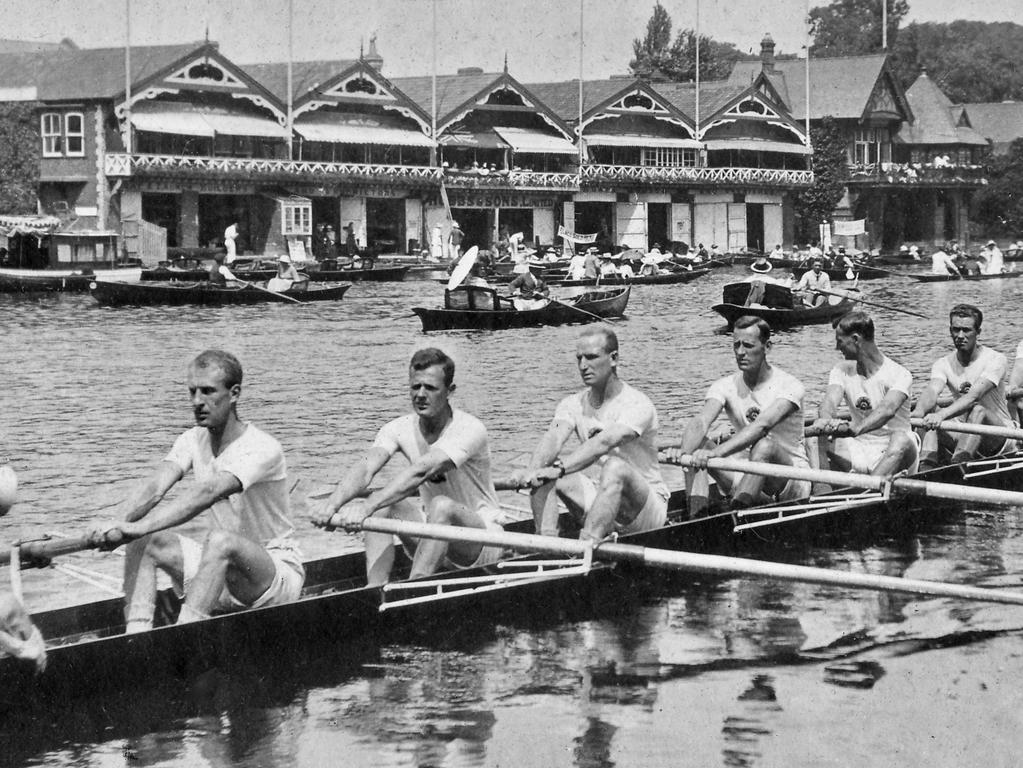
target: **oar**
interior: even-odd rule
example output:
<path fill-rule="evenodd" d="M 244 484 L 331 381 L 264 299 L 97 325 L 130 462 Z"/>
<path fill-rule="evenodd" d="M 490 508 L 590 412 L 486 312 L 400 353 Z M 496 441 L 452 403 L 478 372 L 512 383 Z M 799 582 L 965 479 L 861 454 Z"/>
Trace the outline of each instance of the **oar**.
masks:
<path fill-rule="evenodd" d="M 708 468 L 713 469 L 807 481 L 839 487 L 848 487 L 874 491 L 884 491 L 886 487 L 905 493 L 922 495 L 928 497 L 997 505 L 1023 506 L 1023 493 L 989 488 L 983 488 L 898 477 L 888 477 L 824 470 L 819 470 L 731 458 L 710 458 L 707 464 Z M 692 456 L 683 455 L 678 461 L 668 462 L 687 467 L 695 467 Z"/>
<path fill-rule="evenodd" d="M 237 281 L 248 287 L 251 287 L 274 296 L 285 299 L 287 301 L 298 304 L 302 304 L 304 303 L 294 298 L 282 293 L 276 292 L 264 287 L 260 286 L 256 283 L 239 280 Z"/>
<path fill-rule="evenodd" d="M 927 315 L 877 302 L 869 301 L 847 293 L 839 293 L 811 287 L 811 291 L 819 294 L 843 298 L 847 298 L 855 302 L 861 303 L 866 305 L 888 310 L 926 319 L 932 319 Z"/>
<path fill-rule="evenodd" d="M 23 567 L 36 563 L 45 563 L 54 557 L 94 548 L 89 535 L 70 538 L 44 538 L 20 543 L 19 550 L 19 557 Z M 11 549 L 0 549 L 0 566 L 9 564 L 11 560 Z"/>
<path fill-rule="evenodd" d="M 534 293 L 532 298 L 543 298 L 548 300 L 553 303 L 563 306 L 567 308 L 588 316 L 600 322 L 604 322 L 618 319 L 619 318 L 602 317 L 596 314 L 580 308 L 577 306 L 564 302 L 550 296 L 545 296 L 539 293 Z M 515 297 L 507 297 L 511 299 Z"/>
<path fill-rule="evenodd" d="M 658 568 L 728 576 L 751 576 L 778 580 L 909 594 L 946 597 L 1018 605 L 1023 605 L 1023 594 L 1008 591 L 897 577 L 834 571 L 828 569 L 749 559 L 652 548 L 635 545 L 607 542 L 592 549 L 593 557 L 601 560 L 630 562 Z M 406 536 L 482 544 L 531 553 L 543 553 L 567 556 L 584 556 L 591 547 L 577 540 L 548 536 L 512 533 L 373 517 L 363 521 L 362 530 Z"/>
<path fill-rule="evenodd" d="M 1001 437 L 1008 440 L 1023 440 L 1023 429 L 984 424 L 974 424 L 966 422 L 952 421 L 941 421 L 937 427 L 939 431 L 997 437 Z M 915 427 L 924 427 L 924 420 L 920 418 L 910 418 L 911 425 Z"/>

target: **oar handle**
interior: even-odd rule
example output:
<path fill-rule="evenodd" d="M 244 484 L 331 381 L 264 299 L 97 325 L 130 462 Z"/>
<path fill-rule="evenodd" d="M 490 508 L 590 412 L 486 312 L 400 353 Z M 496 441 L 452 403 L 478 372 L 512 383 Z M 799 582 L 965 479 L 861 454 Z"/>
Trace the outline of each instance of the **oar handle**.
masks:
<path fill-rule="evenodd" d="M 47 538 L 23 542 L 19 545 L 22 568 L 29 567 L 40 567 L 46 565 L 52 558 L 94 548 L 96 547 L 88 535 L 76 537 L 64 538 Z M 10 549 L 0 550 L 0 565 L 6 565 L 10 563 L 11 557 Z"/>
<path fill-rule="evenodd" d="M 998 437 L 1014 440 L 1023 440 L 1023 429 L 984 424 L 976 424 L 951 420 L 941 421 L 937 427 L 939 431 Z M 915 417 L 910 419 L 912 427 L 924 427 L 924 419 Z"/>

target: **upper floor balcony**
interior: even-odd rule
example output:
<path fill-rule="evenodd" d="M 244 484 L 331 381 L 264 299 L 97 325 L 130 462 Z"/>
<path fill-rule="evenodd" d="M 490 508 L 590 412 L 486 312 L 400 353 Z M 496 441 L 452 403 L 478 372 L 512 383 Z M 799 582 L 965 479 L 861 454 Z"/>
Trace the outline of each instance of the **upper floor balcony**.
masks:
<path fill-rule="evenodd" d="M 201 179 L 199 180 L 228 179 L 286 182 L 300 180 L 323 182 L 353 181 L 360 182 L 386 182 L 415 187 L 435 187 L 439 182 L 442 172 L 440 168 L 430 166 L 327 162 L 238 157 L 206 157 L 198 156 L 107 153 L 104 158 L 106 176 L 113 177 Z"/>
<path fill-rule="evenodd" d="M 455 171 L 446 168 L 443 177 L 446 186 L 456 189 L 507 190 L 524 191 L 554 191 L 571 192 L 579 190 L 579 175 L 574 172 L 559 172 L 539 171 L 524 169 L 479 171 L 473 170 Z"/>
<path fill-rule="evenodd" d="M 976 188 L 987 184 L 984 167 L 980 165 L 974 165 L 919 163 L 875 163 L 871 164 L 849 165 L 848 185 L 856 185 L 890 187 L 927 187 L 931 188 L 954 187 Z"/>
<path fill-rule="evenodd" d="M 581 168 L 580 178 L 582 187 L 594 187 L 619 185 L 656 186 L 756 187 L 771 188 L 801 188 L 811 185 L 814 179 L 813 172 L 804 170 L 736 167 L 707 167 L 685 166 L 671 167 L 588 164 Z"/>

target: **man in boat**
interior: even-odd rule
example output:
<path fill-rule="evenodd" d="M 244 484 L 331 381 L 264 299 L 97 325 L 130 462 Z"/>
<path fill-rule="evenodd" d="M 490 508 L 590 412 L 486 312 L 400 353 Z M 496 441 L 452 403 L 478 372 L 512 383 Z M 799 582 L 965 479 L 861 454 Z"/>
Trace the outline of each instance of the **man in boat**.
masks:
<path fill-rule="evenodd" d="M 521 311 L 544 308 L 549 302 L 549 288 L 539 275 L 540 267 L 524 262 L 514 266 L 513 271 L 517 276 L 507 285 L 516 310 Z"/>
<path fill-rule="evenodd" d="M 804 273 L 794 288 L 794 292 L 801 293 L 803 302 L 807 307 L 819 306 L 828 300 L 827 292 L 831 290 L 830 278 L 823 268 L 823 261 L 819 258 L 815 258 L 812 262 L 811 269 Z"/>
<path fill-rule="evenodd" d="M 773 261 L 779 261 L 785 259 L 786 257 L 781 245 L 782 244 L 776 244 L 775 248 L 774 248 L 769 255 L 769 259 Z"/>
<path fill-rule="evenodd" d="M 34 664 L 38 672 L 44 672 L 47 661 L 45 643 L 39 630 L 34 624 L 21 602 L 12 593 L 0 591 L 0 657 L 5 655 L 20 659 Z"/>
<path fill-rule="evenodd" d="M 772 271 L 773 267 L 765 254 L 761 253 L 756 256 L 754 261 L 750 266 L 751 271 L 760 274 L 765 274 Z"/>
<path fill-rule="evenodd" d="M 284 452 L 277 440 L 239 417 L 236 409 L 242 390 L 242 366 L 234 355 L 221 350 L 205 350 L 188 366 L 187 381 L 196 426 L 181 434 L 156 470 L 124 503 L 125 521 L 96 526 L 91 534 L 95 544 L 105 549 L 127 544 L 124 585 L 128 633 L 144 631 L 153 626 L 158 570 L 169 575 L 178 595 L 185 599 L 177 623 L 193 621 L 218 613 L 289 602 L 298 599 L 304 580 L 303 560 L 293 537 Z M 202 542 L 174 530 L 195 518 L 207 528 Z M 164 497 L 191 469 L 196 483 L 172 500 L 163 502 Z"/>
<path fill-rule="evenodd" d="M 958 463 L 982 456 L 993 456 L 1006 449 L 1006 439 L 961 433 L 954 439 L 936 431 L 941 422 L 955 419 L 974 424 L 986 424 L 1009 428 L 1013 426 L 1002 385 L 1008 369 L 1008 362 L 1005 355 L 978 342 L 983 319 L 982 310 L 972 305 L 960 304 L 953 307 L 949 313 L 950 333 L 956 350 L 933 363 L 929 382 L 916 404 L 911 416 L 923 419 L 925 431 L 921 453 L 921 466 L 937 466 L 946 451 L 951 452 L 951 463 Z M 946 390 L 954 399 L 950 405 L 938 408 L 938 398 Z"/>
<path fill-rule="evenodd" d="M 960 271 L 955 262 L 951 257 L 944 249 L 939 247 L 931 255 L 931 274 L 940 275 L 960 275 Z"/>
<path fill-rule="evenodd" d="M 697 467 L 686 472 L 691 515 L 699 512 L 707 497 L 706 476 L 697 470 L 707 467 L 708 459 L 735 455 L 748 460 L 809 469 L 804 440 L 803 399 L 806 390 L 798 379 L 767 361 L 771 345 L 771 327 L 764 319 L 746 315 L 737 319 L 733 327 L 732 344 L 738 372 L 718 380 L 708 389 L 702 411 L 687 422 L 680 446 L 668 450 L 669 460 L 691 453 Z M 774 500 L 789 500 L 809 496 L 810 482 L 714 470 L 709 470 L 721 490 L 730 495 L 732 508 L 745 508 Z M 715 446 L 708 438 L 712 425 L 723 410 L 733 429 L 732 435 Z"/>
<path fill-rule="evenodd" d="M 826 394 L 814 426 L 823 438 L 839 436 L 827 454 L 832 467 L 839 470 L 888 476 L 904 470 L 914 471 L 919 454 L 919 439 L 912 431 L 909 419 L 909 399 L 912 387 L 912 373 L 880 352 L 875 342 L 875 328 L 872 319 L 863 311 L 853 311 L 842 318 L 835 328 L 836 348 L 845 359 L 831 370 Z M 850 422 L 836 418 L 837 409 L 844 400 L 850 414 Z"/>
<path fill-rule="evenodd" d="M 278 255 L 278 271 L 276 276 L 270 279 L 267 283 L 267 289 L 276 292 L 282 292 L 301 286 L 302 288 L 307 287 L 309 277 L 298 272 L 293 263 L 289 255 L 285 254 Z"/>
<path fill-rule="evenodd" d="M 513 475 L 514 481 L 532 486 L 531 504 L 538 534 L 558 535 L 558 510 L 554 490 L 574 517 L 582 523 L 581 539 L 599 542 L 612 533 L 632 533 L 659 527 L 665 524 L 669 492 L 661 476 L 657 456 L 658 418 L 651 399 L 618 377 L 619 346 L 617 336 L 609 326 L 588 326 L 577 339 L 575 357 L 585 389 L 562 400 L 557 406 L 551 424 L 532 455 L 529 468 Z M 580 443 L 574 450 L 563 452 L 566 442 L 574 432 Z M 593 467 L 592 476 L 582 471 Z"/>
<path fill-rule="evenodd" d="M 455 362 L 437 348 L 424 348 L 412 355 L 409 368 L 409 387 L 413 412 L 383 425 L 365 456 L 353 464 L 315 515 L 313 521 L 322 526 L 357 527 L 368 517 L 375 516 L 411 521 L 499 531 L 500 507 L 492 481 L 489 442 L 486 427 L 475 417 L 451 406 L 450 399 L 455 391 Z M 497 562 L 503 549 L 468 543 L 408 538 L 400 539 L 413 558 L 411 578 L 429 575 L 443 567 L 467 568 Z M 365 537 L 367 579 L 370 586 L 381 586 L 389 580 L 395 556 L 393 536 L 367 531 Z M 409 463 L 382 488 L 363 497 L 376 474 L 400 451 Z M 410 497 L 418 493 L 420 504 L 414 504 Z"/>
<path fill-rule="evenodd" d="M 229 285 L 235 285 L 241 282 L 224 263 L 225 255 L 219 252 L 214 254 L 214 262 L 209 271 L 208 277 L 208 281 L 211 286 L 223 288 Z"/>

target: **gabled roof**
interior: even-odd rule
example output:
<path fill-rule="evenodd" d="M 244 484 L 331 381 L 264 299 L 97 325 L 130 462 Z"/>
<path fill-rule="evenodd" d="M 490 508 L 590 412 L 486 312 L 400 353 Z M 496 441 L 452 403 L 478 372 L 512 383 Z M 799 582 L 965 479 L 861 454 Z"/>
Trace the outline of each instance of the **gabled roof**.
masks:
<path fill-rule="evenodd" d="M 578 123 L 579 107 L 579 80 L 571 80 L 551 83 L 531 83 L 526 86 L 533 93 L 563 120 L 567 123 Z M 584 119 L 591 111 L 633 85 L 635 81 L 630 79 L 583 80 L 583 109 Z"/>
<path fill-rule="evenodd" d="M 0 54 L 0 81 L 6 85 L 34 85 L 37 89 L 38 99 L 42 101 L 88 100 L 112 98 L 124 92 L 125 72 L 125 48 L 75 49 L 62 48 L 26 54 Z M 196 49 L 203 43 L 191 43 L 178 45 L 131 47 L 131 74 L 133 83 L 144 80 Z"/>
<path fill-rule="evenodd" d="M 701 124 L 711 115 L 716 113 L 730 101 L 748 88 L 749 83 L 733 83 L 729 81 L 710 81 L 700 83 L 700 116 Z M 655 87 L 661 93 L 677 108 L 695 120 L 696 116 L 696 83 L 659 83 Z"/>
<path fill-rule="evenodd" d="M 810 59 L 810 119 L 819 119 L 826 116 L 844 119 L 860 119 L 867 108 L 876 85 L 889 71 L 886 54 L 869 54 L 865 55 Z M 774 62 L 774 72 L 768 74 L 769 79 L 786 103 L 794 120 L 803 120 L 806 115 L 806 59 L 781 59 Z M 763 68 L 762 60 L 758 58 L 736 61 L 728 81 L 735 83 L 751 83 Z M 891 77 L 890 82 L 895 98 L 911 118 L 911 111 L 896 78 Z"/>
<path fill-rule="evenodd" d="M 987 146 L 987 140 L 969 126 L 969 116 L 963 121 L 964 107 L 955 107 L 932 79 L 924 71 L 905 93 L 913 111 L 914 119 L 912 124 L 903 124 L 896 138 L 905 144 L 924 145 L 970 145 Z"/>
<path fill-rule="evenodd" d="M 292 90 L 293 100 L 297 100 L 312 89 L 325 83 L 354 65 L 358 60 L 317 60 L 319 61 L 292 62 Z M 287 62 L 274 62 L 272 63 L 257 63 L 240 65 L 250 76 L 264 86 L 282 102 L 287 103 Z"/>
<path fill-rule="evenodd" d="M 974 103 L 963 105 L 967 110 L 974 130 L 992 142 L 992 148 L 995 153 L 1004 153 L 1012 141 L 1023 136 L 1023 102 L 1006 102 Z"/>

